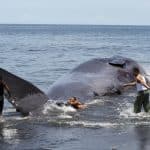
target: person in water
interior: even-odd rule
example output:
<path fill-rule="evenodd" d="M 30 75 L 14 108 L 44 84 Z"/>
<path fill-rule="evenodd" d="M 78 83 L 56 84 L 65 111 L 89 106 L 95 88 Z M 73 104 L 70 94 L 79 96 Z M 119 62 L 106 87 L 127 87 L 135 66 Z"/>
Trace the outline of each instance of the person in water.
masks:
<path fill-rule="evenodd" d="M 137 95 L 136 99 L 134 103 L 134 112 L 137 113 L 141 112 L 142 106 L 143 106 L 145 112 L 149 112 L 150 108 L 149 101 L 149 91 L 150 87 L 146 82 L 146 81 L 145 77 L 141 74 L 139 69 L 137 68 L 133 68 L 133 75 L 135 80 L 133 82 L 126 84 L 123 85 L 126 86 L 132 86 L 136 85 L 137 91 Z"/>
<path fill-rule="evenodd" d="M 76 109 L 83 109 L 87 107 L 88 106 L 82 103 L 75 97 L 70 97 L 67 102 L 68 103 L 58 102 L 56 104 L 61 107 L 65 105 L 66 106 L 71 106 Z"/>
<path fill-rule="evenodd" d="M 4 91 L 6 90 L 8 94 L 9 98 L 11 96 L 10 91 L 8 87 L 4 82 L 2 78 L 2 76 L 0 76 L 0 115 L 2 115 L 3 108 L 4 104 Z"/>
<path fill-rule="evenodd" d="M 67 104 L 72 106 L 73 108 L 78 109 L 83 109 L 87 107 L 88 106 L 82 103 L 75 97 L 72 97 L 68 99 Z"/>

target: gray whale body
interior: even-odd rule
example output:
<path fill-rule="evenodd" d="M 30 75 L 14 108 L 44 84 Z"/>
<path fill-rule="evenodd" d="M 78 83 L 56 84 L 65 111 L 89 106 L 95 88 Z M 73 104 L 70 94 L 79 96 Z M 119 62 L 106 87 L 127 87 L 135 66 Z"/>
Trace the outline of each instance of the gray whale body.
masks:
<path fill-rule="evenodd" d="M 48 96 L 50 99 L 59 100 L 67 100 L 69 97 L 74 96 L 78 97 L 81 101 L 83 101 L 106 95 L 119 94 L 125 90 L 126 90 L 122 85 L 129 82 L 133 81 L 133 67 L 138 67 L 143 75 L 145 72 L 143 68 L 135 61 L 129 58 L 127 58 L 120 56 L 113 56 L 115 57 L 107 58 L 97 58 L 93 59 L 81 64 L 73 69 L 68 74 L 61 78 L 53 84 L 50 88 L 48 92 Z"/>
<path fill-rule="evenodd" d="M 13 106 L 23 114 L 27 114 L 30 112 L 37 112 L 41 110 L 41 109 L 48 100 L 48 99 L 57 100 L 66 100 L 70 97 L 75 96 L 79 98 L 82 101 L 90 100 L 101 96 L 119 94 L 127 89 L 125 89 L 121 86 L 125 83 L 127 83 L 133 80 L 133 67 L 138 67 L 142 74 L 144 75 L 146 74 L 143 68 L 135 61 L 129 58 L 119 56 L 115 56 L 110 58 L 97 58 L 93 59 L 81 64 L 76 67 L 63 77 L 61 78 L 52 85 L 51 86 L 47 94 L 46 94 L 34 85 L 31 83 L 1 68 L 0 69 L 0 74 L 3 78 L 4 81 L 8 86 L 10 88 L 11 96 L 8 100 Z M 150 81 L 147 79 L 148 83 Z"/>

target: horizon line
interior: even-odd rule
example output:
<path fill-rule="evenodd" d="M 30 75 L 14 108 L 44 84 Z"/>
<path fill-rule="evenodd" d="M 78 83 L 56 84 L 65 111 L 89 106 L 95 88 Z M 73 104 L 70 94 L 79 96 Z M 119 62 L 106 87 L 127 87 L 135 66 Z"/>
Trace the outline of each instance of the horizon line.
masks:
<path fill-rule="evenodd" d="M 63 23 L 65 24 L 61 23 L 56 24 L 54 23 L 0 23 L 0 25 L 74 25 L 85 26 L 89 26 L 87 25 L 92 26 L 150 26 L 150 25 L 140 24 L 75 24 Z"/>

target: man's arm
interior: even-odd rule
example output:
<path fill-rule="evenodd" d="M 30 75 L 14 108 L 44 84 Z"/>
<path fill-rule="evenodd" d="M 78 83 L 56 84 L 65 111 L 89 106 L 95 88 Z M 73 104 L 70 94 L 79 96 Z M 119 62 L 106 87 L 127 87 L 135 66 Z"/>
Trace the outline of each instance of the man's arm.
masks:
<path fill-rule="evenodd" d="M 150 86 L 148 84 L 147 86 L 147 82 L 146 84 L 141 76 L 138 76 L 137 79 L 137 81 L 143 85 L 148 89 L 150 89 Z"/>
<path fill-rule="evenodd" d="M 123 85 L 124 87 L 129 86 L 133 86 L 137 83 L 134 81 Z"/>

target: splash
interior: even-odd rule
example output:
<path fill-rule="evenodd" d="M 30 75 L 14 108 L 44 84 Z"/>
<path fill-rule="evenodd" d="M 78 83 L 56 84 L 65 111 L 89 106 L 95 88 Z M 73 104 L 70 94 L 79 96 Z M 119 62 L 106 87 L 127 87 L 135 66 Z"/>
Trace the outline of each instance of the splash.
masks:
<path fill-rule="evenodd" d="M 53 116 L 60 119 L 71 119 L 72 117 L 72 113 L 73 115 L 76 111 L 76 109 L 72 108 L 74 107 L 64 105 L 60 106 L 57 105 L 55 101 L 51 100 L 49 100 L 44 106 L 44 108 L 42 112 L 43 114 L 48 116 L 51 117 Z"/>
<path fill-rule="evenodd" d="M 62 112 L 66 113 L 69 112 L 67 113 L 72 112 L 76 112 L 76 109 L 72 108 L 74 107 L 64 105 L 60 106 L 59 106 L 53 101 L 50 100 L 44 105 L 43 114 L 48 114 L 53 112 L 57 113 L 61 113 Z"/>
<path fill-rule="evenodd" d="M 30 114 L 29 116 L 24 116 L 24 117 L 18 112 L 16 112 L 16 109 L 12 107 L 8 107 L 7 109 L 4 109 L 3 114 L 4 115 L 2 115 L 0 120 L 3 122 L 5 122 L 11 120 L 11 121 L 18 120 L 18 121 L 21 120 L 25 120 L 30 118 Z"/>
<path fill-rule="evenodd" d="M 95 104 L 99 105 L 103 105 L 104 104 L 104 100 L 102 99 L 93 99 L 95 100 L 91 100 L 91 101 L 86 103 L 86 105 L 89 105 L 87 106 L 91 105 L 95 105 Z"/>
<path fill-rule="evenodd" d="M 58 113 L 67 113 L 65 114 L 69 113 L 73 113 L 77 112 L 77 110 L 71 106 L 61 105 L 63 106 L 58 106 L 55 101 L 51 100 L 50 100 L 44 105 L 43 114 L 47 115 L 45 114 Z M 100 99 L 93 99 L 95 100 L 91 100 L 90 102 L 84 103 L 88 106 L 86 107 L 90 107 L 92 105 L 96 105 L 94 104 L 98 105 L 102 105 L 104 104 L 104 100 Z"/>
<path fill-rule="evenodd" d="M 125 106 L 120 109 L 118 109 L 120 113 L 119 115 L 122 119 L 122 117 L 127 119 L 131 118 L 132 119 L 136 118 L 134 119 L 139 119 L 140 120 L 141 119 L 148 118 L 146 119 L 150 118 L 150 113 L 143 112 L 143 111 L 139 113 L 134 113 L 133 108 L 133 103 L 126 103 Z"/>

